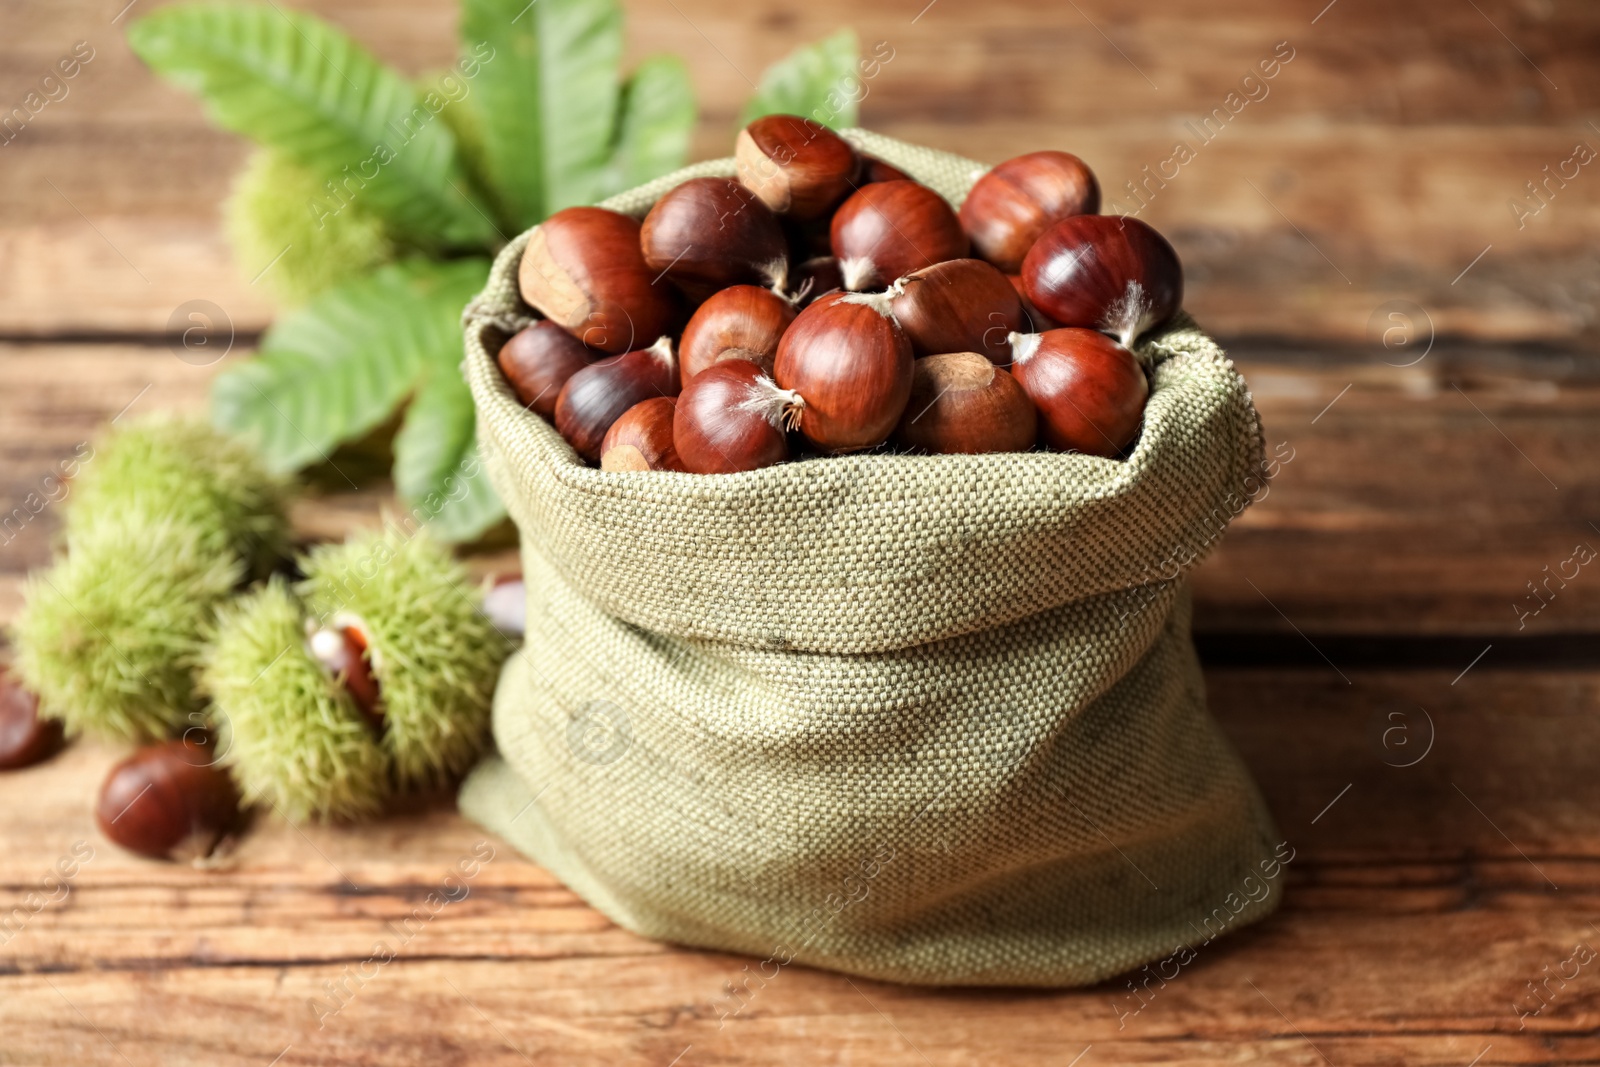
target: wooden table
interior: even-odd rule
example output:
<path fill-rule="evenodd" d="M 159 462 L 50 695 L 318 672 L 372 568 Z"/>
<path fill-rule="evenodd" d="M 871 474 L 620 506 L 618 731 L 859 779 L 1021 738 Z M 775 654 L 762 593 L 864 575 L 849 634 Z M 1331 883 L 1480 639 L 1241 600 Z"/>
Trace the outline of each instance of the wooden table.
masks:
<path fill-rule="evenodd" d="M 1073 992 L 925 991 L 788 968 L 741 1015 L 719 1026 L 717 1000 L 748 959 L 653 944 L 615 928 L 543 871 L 458 817 L 442 795 L 362 828 L 295 828 L 261 819 L 224 868 L 200 871 L 125 856 L 95 833 L 89 805 L 115 749 L 80 743 L 47 765 L 0 777 L 0 904 L 15 909 L 0 936 L 0 1064 L 887 1064 L 1600 1064 L 1600 957 L 1600 874 L 1600 576 L 1543 584 L 1578 545 L 1600 545 L 1600 362 L 1593 358 L 1600 178 L 1583 172 L 1519 229 L 1507 204 L 1594 130 L 1600 14 L 1593 4 L 1479 1 L 1414 9 L 1368 0 L 1279 4 L 1089 1 L 1044 10 L 1027 3 L 727 5 L 711 0 L 629 2 L 631 54 L 665 48 L 689 57 L 706 111 L 696 150 L 720 154 L 749 77 L 796 40 L 848 23 L 897 50 L 864 115 L 883 131 L 991 159 L 1056 142 L 1091 159 L 1111 192 L 1169 154 L 1184 119 L 1206 114 L 1277 41 L 1291 41 L 1296 59 L 1144 213 L 1173 237 L 1189 269 L 1189 308 L 1227 342 L 1255 391 L 1271 444 L 1294 458 L 1196 575 L 1196 627 L 1214 712 L 1256 775 L 1296 856 L 1277 917 L 1213 945 L 1134 1015 L 1124 982 Z M 227 309 L 244 359 L 271 311 L 219 238 L 214 212 L 242 146 L 205 128 L 193 103 L 142 72 L 120 42 L 122 1 L 13 5 L 0 51 L 0 103 L 8 107 L 77 39 L 97 49 L 83 76 L 0 155 L 0 510 L 19 506 L 60 459 L 122 408 L 200 407 L 214 372 L 173 358 L 166 320 L 179 303 L 202 297 Z M 447 62 L 453 14 L 448 3 L 341 0 L 315 6 L 409 70 Z M 332 536 L 376 518 L 383 468 L 351 454 L 362 492 L 317 491 L 295 514 L 308 536 Z M 49 558 L 54 506 L 0 534 L 0 620 L 15 615 L 21 574 Z M 362 962 L 477 847 L 494 849 L 463 899 L 438 912 L 380 969 Z M 1382 331 L 1405 324 L 1407 345 L 1384 347 Z M 489 549 L 473 565 L 503 566 L 505 549 Z"/>

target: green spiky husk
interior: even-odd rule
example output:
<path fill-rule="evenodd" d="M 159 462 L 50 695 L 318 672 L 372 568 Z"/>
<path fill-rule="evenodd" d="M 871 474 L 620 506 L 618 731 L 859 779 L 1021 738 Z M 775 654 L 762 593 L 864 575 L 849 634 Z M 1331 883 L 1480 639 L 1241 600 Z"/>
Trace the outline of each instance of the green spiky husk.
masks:
<path fill-rule="evenodd" d="M 288 481 L 267 471 L 252 448 L 198 420 L 157 414 L 113 428 L 95 443 L 95 453 L 81 464 L 64 516 L 68 533 L 95 525 L 104 517 L 120 523 L 140 515 L 150 522 L 169 519 L 194 526 L 216 554 L 236 553 L 245 560 L 251 575 L 263 575 L 286 553 Z"/>
<path fill-rule="evenodd" d="M 318 294 L 394 258 L 397 250 L 380 217 L 363 208 L 359 198 L 342 201 L 327 189 L 326 180 L 296 162 L 265 148 L 256 151 L 236 177 L 224 210 L 225 228 L 240 269 L 251 277 L 260 272 L 259 281 L 289 307 L 302 304 Z"/>
<path fill-rule="evenodd" d="M 421 531 L 409 537 L 393 526 L 383 532 L 360 535 L 344 544 L 315 547 L 301 564 L 307 578 L 302 587 L 310 611 L 321 622 L 331 622 L 342 613 L 359 618 L 370 636 L 373 668 L 381 690 L 385 722 L 383 742 L 391 757 L 397 781 L 403 786 L 432 785 L 466 770 L 482 751 L 488 735 L 492 697 L 500 665 L 513 646 L 480 611 L 482 591 L 443 546 Z"/>
<path fill-rule="evenodd" d="M 67 553 L 50 568 L 34 572 L 25 585 L 23 607 L 15 622 L 16 669 L 25 686 L 39 696 L 41 713 L 64 722 L 68 731 L 131 740 L 163 738 L 195 722 L 199 706 L 193 674 L 205 625 L 242 577 L 242 564 L 230 553 L 219 553 L 192 524 L 131 514 L 110 514 L 67 532 Z"/>
<path fill-rule="evenodd" d="M 348 696 L 305 649 L 304 609 L 283 581 L 275 578 L 219 612 L 214 640 L 205 654 L 201 684 L 212 699 L 211 717 L 223 763 L 229 766 L 247 801 L 267 804 L 293 823 L 319 819 L 353 819 L 378 813 L 389 790 L 388 758 Z"/>

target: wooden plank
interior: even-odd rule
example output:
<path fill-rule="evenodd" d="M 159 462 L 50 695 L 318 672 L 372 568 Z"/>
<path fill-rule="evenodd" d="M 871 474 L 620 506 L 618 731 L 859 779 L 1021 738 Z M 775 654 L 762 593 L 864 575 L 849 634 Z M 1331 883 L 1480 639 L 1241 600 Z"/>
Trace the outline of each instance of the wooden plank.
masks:
<path fill-rule="evenodd" d="M 1239 360 L 1260 407 L 1272 452 L 1290 457 L 1264 500 L 1247 510 L 1196 575 L 1197 627 L 1209 633 L 1342 633 L 1532 635 L 1600 631 L 1600 583 L 1585 566 L 1564 586 L 1557 575 L 1580 542 L 1600 551 L 1600 531 L 1591 526 L 1600 470 L 1589 458 L 1600 444 L 1600 376 L 1574 357 L 1464 348 L 1442 342 L 1414 367 L 1392 367 L 1378 354 L 1309 352 L 1289 346 L 1245 345 Z M 210 379 L 224 363 L 201 368 L 179 360 L 165 345 L 24 345 L 0 345 L 0 513 L 14 518 L 0 538 L 0 621 L 15 615 L 21 573 L 48 560 L 57 517 L 53 503 L 24 523 L 14 516 L 59 462 L 132 401 L 130 412 L 203 406 Z M 361 489 L 356 493 L 336 474 L 312 472 L 312 496 L 297 508 L 296 524 L 304 536 L 334 540 L 356 526 L 374 523 L 390 495 L 381 458 L 342 452 L 334 460 Z M 478 565 L 500 569 L 514 567 L 514 553 L 498 545 Z M 243 343 L 227 359 L 248 357 Z"/>
<path fill-rule="evenodd" d="M 615 929 L 541 871 L 430 800 L 370 827 L 293 829 L 263 820 L 222 869 L 203 871 L 152 864 L 123 855 L 94 835 L 86 800 L 113 751 L 81 744 L 45 766 L 0 778 L 0 831 L 12 845 L 0 860 L 1 901 L 20 902 L 79 841 L 93 847 L 64 898 L 38 909 L 0 948 L 0 1012 L 8 1063 L 324 1063 L 673 1063 L 1019 1063 L 1118 1063 L 1392 1063 L 1439 1065 L 1588 1062 L 1600 1056 L 1600 987 L 1591 964 L 1524 1020 L 1512 1006 L 1581 944 L 1600 940 L 1586 919 L 1600 886 L 1600 790 L 1586 761 L 1600 734 L 1591 710 L 1600 688 L 1596 673 L 1536 677 L 1485 669 L 1453 687 L 1448 673 L 1361 674 L 1348 687 L 1326 671 L 1210 672 L 1210 702 L 1257 777 L 1296 856 L 1288 868 L 1284 910 L 1261 926 L 1199 949 L 1196 960 L 1135 996 L 1123 980 L 1070 992 L 920 991 L 791 967 L 776 972 L 729 1018 L 725 987 L 756 961 L 661 946 Z M 1377 709 L 1421 705 L 1432 711 L 1437 741 L 1418 763 L 1356 722 Z M 459 898 L 425 919 L 427 894 L 444 886 Z M 397 942 L 386 966 L 365 962 L 384 938 Z M 450 881 L 461 860 L 484 859 L 471 877 Z"/>
<path fill-rule="evenodd" d="M 1580 176 L 1551 186 L 1551 202 L 1521 226 L 1508 205 L 1582 141 L 1600 143 L 1587 121 L 1599 79 L 1584 49 L 1599 36 L 1594 15 L 1576 4 L 1527 13 L 1465 7 L 1417 25 L 1375 0 L 1345 0 L 1318 22 L 1237 2 L 1217 11 L 1174 0 L 1125 13 L 1111 3 L 1065 6 L 939 4 L 913 24 L 907 11 L 828 4 L 776 15 L 705 0 L 630 4 L 630 51 L 671 50 L 689 58 L 704 111 L 693 149 L 699 158 L 728 152 L 732 120 L 756 72 L 794 44 L 850 22 L 866 42 L 887 41 L 895 57 L 869 86 L 864 119 L 882 131 L 992 161 L 1057 142 L 1087 157 L 1114 196 L 1171 158 L 1176 140 L 1189 141 L 1197 157 L 1147 188 L 1145 217 L 1172 235 L 1188 267 L 1190 308 L 1225 334 L 1359 340 L 1375 307 L 1398 296 L 1427 305 L 1441 331 L 1475 337 L 1593 341 L 1590 292 L 1600 280 L 1591 249 L 1600 227 L 1600 185 Z M 172 309 L 192 298 L 212 299 L 245 331 L 269 322 L 271 304 L 251 281 L 266 263 L 233 264 L 216 227 L 216 212 L 245 149 L 239 140 L 206 128 L 198 104 L 145 71 L 92 4 L 76 3 L 31 10 L 23 31 L 0 48 L 0 102 L 20 100 L 74 40 L 90 40 L 97 53 L 62 100 L 45 108 L 2 152 L 14 195 L 0 205 L 0 336 L 165 331 Z M 382 9 L 344 1 L 314 7 L 407 70 L 441 66 L 451 58 L 452 6 L 441 0 Z M 1286 38 L 1297 51 L 1264 98 L 1249 105 L 1207 144 L 1186 126 L 1213 111 L 1250 68 Z M 1495 246 L 1457 285 L 1451 282 L 1489 245 Z"/>

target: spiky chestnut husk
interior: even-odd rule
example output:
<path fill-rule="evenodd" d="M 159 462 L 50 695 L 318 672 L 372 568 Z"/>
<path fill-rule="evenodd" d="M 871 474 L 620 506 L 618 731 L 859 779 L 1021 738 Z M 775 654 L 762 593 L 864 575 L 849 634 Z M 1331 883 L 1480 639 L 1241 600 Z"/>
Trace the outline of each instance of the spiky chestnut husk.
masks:
<path fill-rule="evenodd" d="M 219 612 L 203 664 L 202 685 L 213 701 L 210 713 L 222 762 L 229 767 L 247 802 L 266 804 L 290 821 L 348 820 L 377 814 L 390 791 L 389 758 L 350 698 L 307 650 L 304 607 L 281 579 L 274 578 Z"/>
<path fill-rule="evenodd" d="M 107 513 L 66 533 L 67 552 L 50 568 L 33 573 L 24 587 L 24 604 L 14 624 L 17 675 L 39 697 L 41 714 L 63 721 L 68 732 L 130 740 L 161 739 L 194 722 L 190 715 L 200 709 L 193 677 L 204 627 L 244 576 L 237 556 L 216 550 L 211 538 L 193 524 L 169 519 L 151 521 L 146 515 Z"/>
<path fill-rule="evenodd" d="M 447 550 L 422 531 L 408 537 L 392 526 L 383 532 L 362 534 L 343 544 L 318 546 L 301 562 L 306 578 L 300 589 L 314 618 L 320 625 L 356 623 L 368 638 L 371 667 L 378 680 L 383 716 L 383 745 L 391 757 L 397 783 L 402 787 L 434 784 L 466 770 L 480 754 L 488 736 L 491 702 L 501 664 L 514 645 L 495 629 L 481 610 L 483 591 Z"/>
<path fill-rule="evenodd" d="M 196 420 L 157 414 L 114 428 L 96 442 L 94 454 L 83 462 L 72 486 L 63 521 L 69 533 L 91 527 L 105 519 L 124 524 L 140 517 L 150 521 L 172 520 L 195 527 L 212 552 L 241 556 L 251 576 L 264 576 L 287 551 L 287 480 L 268 472 L 253 448 Z"/>
<path fill-rule="evenodd" d="M 240 270 L 248 277 L 261 272 L 259 281 L 285 305 L 301 305 L 318 294 L 396 257 L 396 246 L 379 217 L 364 208 L 357 194 L 327 188 L 328 179 L 273 151 L 264 149 L 256 151 L 236 177 L 224 210 L 225 229 Z"/>

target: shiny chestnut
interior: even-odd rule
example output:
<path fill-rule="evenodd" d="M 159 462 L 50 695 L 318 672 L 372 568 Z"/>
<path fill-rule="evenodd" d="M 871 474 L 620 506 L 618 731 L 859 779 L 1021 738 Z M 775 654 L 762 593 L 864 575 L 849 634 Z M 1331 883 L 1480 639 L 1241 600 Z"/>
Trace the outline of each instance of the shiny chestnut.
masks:
<path fill-rule="evenodd" d="M 657 396 L 637 403 L 615 421 L 605 435 L 600 450 L 600 468 L 608 471 L 684 470 L 673 443 L 676 402 L 674 398 Z"/>
<path fill-rule="evenodd" d="M 1063 328 L 1038 334 L 1014 335 L 1012 372 L 1039 412 L 1041 439 L 1052 448 L 1108 457 L 1121 455 L 1139 434 L 1149 387 L 1144 371 L 1130 351 L 1102 333 L 1082 328 Z"/>
<path fill-rule="evenodd" d="M 787 281 L 788 253 L 784 232 L 776 217 L 756 195 L 734 179 L 715 177 L 692 178 L 662 195 L 643 220 L 640 237 L 644 260 L 651 270 L 664 275 L 694 300 L 703 300 L 718 289 L 737 284 L 757 284 L 781 289 Z"/>
<path fill-rule="evenodd" d="M 228 772 L 211 761 L 210 746 L 188 738 L 143 746 L 111 769 L 101 789 L 96 808 L 96 820 L 100 830 L 113 843 L 146 857 L 173 860 L 198 860 L 209 856 L 238 822 L 240 797 Z"/>
<path fill-rule="evenodd" d="M 735 155 L 738 180 L 776 214 L 798 220 L 818 219 L 830 212 L 852 189 L 859 162 L 855 148 L 825 126 L 810 119 L 788 114 L 771 114 L 755 120 L 738 134 Z"/>
<path fill-rule="evenodd" d="M 654 283 L 658 272 L 646 266 L 640 247 L 641 223 L 617 212 L 591 207 L 571 207 L 558 212 L 531 230 L 519 267 L 519 287 L 524 301 L 597 352 L 616 354 L 626 352 L 664 333 L 673 325 L 677 312 L 676 300 L 667 286 Z"/>
<path fill-rule="evenodd" d="M 778 386 L 796 393 L 801 400 L 798 430 L 811 445 L 824 452 L 845 452 L 875 447 L 887 439 L 904 411 L 911 390 L 913 357 L 910 342 L 890 311 L 888 296 L 882 294 L 830 293 L 802 310 L 781 339 L 773 375 Z"/>
<path fill-rule="evenodd" d="M 700 305 L 684 329 L 679 346 L 679 358 L 682 377 L 686 383 L 711 365 L 726 359 L 750 360 L 770 375 L 780 338 L 796 316 L 797 309 L 790 299 L 757 286 L 739 285 L 718 291 Z"/>
<path fill-rule="evenodd" d="M 968 454 L 1030 450 L 1037 440 L 1037 418 L 1034 404 L 1011 374 L 995 365 L 987 355 L 971 352 L 947 352 L 915 360 L 911 396 L 893 438 L 898 445 L 939 454 Z"/>
<path fill-rule="evenodd" d="M 680 386 L 677 362 L 670 338 L 662 336 L 654 345 L 593 364 L 575 373 L 568 381 L 558 398 L 555 415 L 556 428 L 581 457 L 592 463 L 598 462 L 605 434 L 622 414 L 639 402 L 654 397 L 676 397 Z"/>
<path fill-rule="evenodd" d="M 1021 274 L 1028 297 L 1040 311 L 1068 327 L 1100 329 L 1113 335 L 1127 348 L 1144 332 L 1171 319 L 1182 303 L 1183 282 L 1181 266 L 1173 247 L 1156 230 L 1138 219 L 1124 216 L 1079 215 L 1057 222 L 1039 238 L 1025 257 Z"/>
<path fill-rule="evenodd" d="M 63 723 L 59 720 L 40 716 L 37 696 L 22 687 L 6 670 L 0 669 L 0 770 L 19 769 L 46 760 L 60 750 L 64 741 Z"/>
<path fill-rule="evenodd" d="M 705 474 L 747 472 L 784 461 L 790 455 L 785 429 L 797 423 L 805 402 L 795 393 L 782 389 L 753 362 L 733 359 L 714 365 L 685 384 L 674 426 L 674 441 L 678 456 L 688 471 Z"/>
<path fill-rule="evenodd" d="M 1008 274 L 1017 272 L 1033 243 L 1055 222 L 1071 216 L 1097 213 L 1100 206 L 1100 189 L 1094 174 L 1079 157 L 1062 151 L 1040 151 L 1019 156 L 999 164 L 976 181 L 963 203 L 958 217 L 975 253 Z"/>
<path fill-rule="evenodd" d="M 574 373 L 595 361 L 595 351 L 587 347 L 565 329 L 548 320 L 540 320 L 512 336 L 501 348 L 497 358 L 499 366 L 521 402 L 528 408 L 546 419 L 553 418 L 556 401 L 563 386 Z"/>
<path fill-rule="evenodd" d="M 1011 359 L 1009 336 L 1030 326 L 1013 286 L 998 270 L 983 261 L 969 258 L 945 261 L 901 277 L 890 287 L 891 309 L 919 357 L 945 353 L 979 352 L 1000 366 Z"/>
<path fill-rule="evenodd" d="M 913 181 L 889 181 L 863 185 L 837 209 L 831 225 L 831 244 L 848 289 L 859 291 L 884 288 L 900 277 L 936 263 L 967 256 L 968 241 L 948 203 L 934 191 Z"/>

